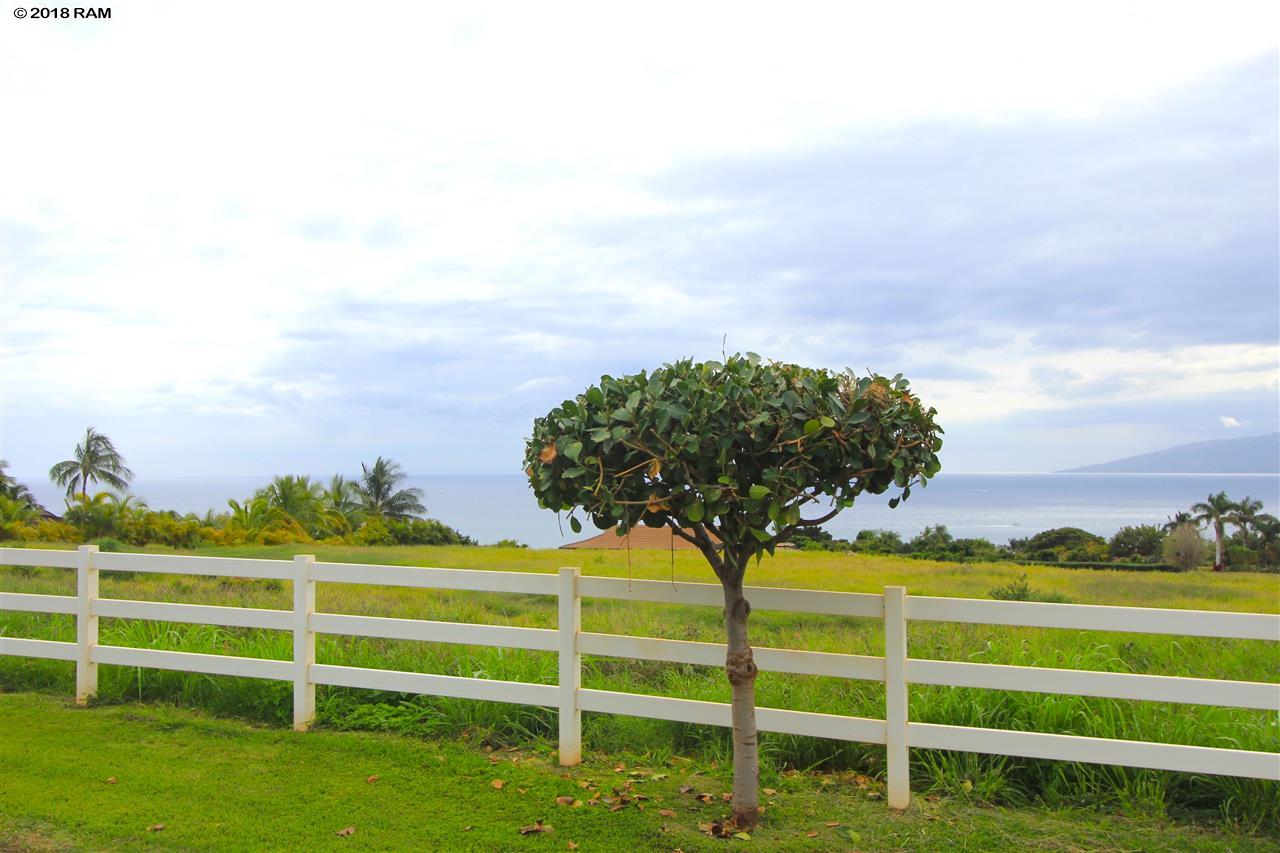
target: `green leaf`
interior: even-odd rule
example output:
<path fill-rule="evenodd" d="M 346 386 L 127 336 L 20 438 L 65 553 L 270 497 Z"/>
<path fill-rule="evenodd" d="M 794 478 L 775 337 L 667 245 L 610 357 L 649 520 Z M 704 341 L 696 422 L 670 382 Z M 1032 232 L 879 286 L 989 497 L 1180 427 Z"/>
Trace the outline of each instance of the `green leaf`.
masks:
<path fill-rule="evenodd" d="M 843 826 L 836 830 L 837 834 L 856 844 L 860 842 L 861 838 L 860 834 L 851 827 Z"/>
<path fill-rule="evenodd" d="M 804 425 L 804 432 L 805 436 L 810 436 L 817 432 L 821 429 L 823 424 L 817 419 L 808 419 Z M 826 420 L 830 420 L 828 417 Z"/>
<path fill-rule="evenodd" d="M 565 446 L 564 451 L 565 456 L 571 460 L 576 462 L 581 454 L 583 447 L 582 441 L 572 441 Z"/>
<path fill-rule="evenodd" d="M 835 427 L 836 423 L 835 419 L 829 416 L 822 416 L 820 419 L 821 426 L 829 429 Z"/>
<path fill-rule="evenodd" d="M 767 513 L 770 520 L 774 522 L 778 521 L 781 514 L 781 505 L 779 501 L 775 499 L 769 503 Z"/>
<path fill-rule="evenodd" d="M 769 542 L 773 537 L 767 531 L 756 528 L 750 528 L 751 534 L 759 541 L 763 543 Z"/>
<path fill-rule="evenodd" d="M 761 500 L 769 494 L 771 493 L 771 489 L 767 486 L 760 484 L 755 484 L 750 487 L 749 492 L 749 496 L 754 500 Z"/>
<path fill-rule="evenodd" d="M 582 530 L 582 526 L 580 521 L 576 517 L 570 516 L 569 521 L 571 529 L 575 533 L 580 533 Z"/>
<path fill-rule="evenodd" d="M 695 523 L 701 522 L 705 516 L 705 503 L 700 499 L 695 501 L 686 509 L 685 516 L 688 521 Z"/>

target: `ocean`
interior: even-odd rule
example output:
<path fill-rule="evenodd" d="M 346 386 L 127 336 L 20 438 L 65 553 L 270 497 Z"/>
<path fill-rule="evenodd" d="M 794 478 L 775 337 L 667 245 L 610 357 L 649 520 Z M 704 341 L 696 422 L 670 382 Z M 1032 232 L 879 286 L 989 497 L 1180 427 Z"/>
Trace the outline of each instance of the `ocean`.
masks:
<path fill-rule="evenodd" d="M 1280 475 L 1199 474 L 1191 475 L 1078 474 L 972 474 L 943 472 L 894 510 L 887 506 L 887 496 L 864 496 L 824 527 L 838 538 L 852 538 L 861 529 L 893 529 L 909 540 L 926 526 L 944 524 L 955 537 L 983 537 L 999 544 L 1055 527 L 1075 526 L 1108 538 L 1123 526 L 1164 522 L 1168 516 L 1219 490 L 1236 500 L 1248 496 L 1261 500 L 1270 514 L 1280 512 Z M 590 526 L 578 537 L 551 512 L 539 508 L 522 476 L 410 476 L 406 484 L 423 489 L 428 513 L 484 544 L 510 538 L 537 548 L 553 548 L 595 533 Z M 182 513 L 225 509 L 229 498 L 244 500 L 271 477 L 233 477 L 138 478 L 131 489 L 155 509 L 172 509 Z M 63 507 L 62 493 L 50 483 L 23 479 L 39 500 L 56 513 Z"/>

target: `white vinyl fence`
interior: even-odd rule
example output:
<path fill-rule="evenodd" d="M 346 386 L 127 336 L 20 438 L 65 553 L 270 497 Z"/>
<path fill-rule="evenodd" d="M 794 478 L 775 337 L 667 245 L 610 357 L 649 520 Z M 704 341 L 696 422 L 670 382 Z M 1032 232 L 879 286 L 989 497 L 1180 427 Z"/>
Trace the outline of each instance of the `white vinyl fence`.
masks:
<path fill-rule="evenodd" d="M 581 688 L 582 654 L 722 667 L 726 648 L 720 644 L 583 632 L 579 623 L 582 598 L 599 598 L 724 607 L 719 585 L 585 577 L 575 567 L 549 574 L 332 563 L 301 555 L 290 561 L 97 552 L 96 546 L 81 546 L 77 552 L 0 548 L 0 564 L 73 568 L 78 572 L 77 597 L 0 593 L 0 610 L 69 614 L 77 616 L 77 643 L 0 637 L 0 654 L 76 661 L 76 699 L 83 704 L 96 690 L 99 663 L 290 681 L 294 683 L 294 727 L 304 731 L 314 717 L 316 684 L 549 706 L 559 709 L 559 758 L 565 766 L 580 762 L 582 710 L 722 726 L 731 725 L 729 704 Z M 883 619 L 885 630 L 884 657 L 769 648 L 755 648 L 756 665 L 767 671 L 879 681 L 886 684 L 886 720 L 759 707 L 760 730 L 886 745 L 889 806 L 902 809 L 909 803 L 908 748 L 914 747 L 1280 780 L 1280 753 L 1264 752 L 909 722 L 908 683 L 1250 708 L 1280 712 L 1280 684 L 914 659 L 907 656 L 907 621 L 934 621 L 1280 641 L 1280 615 L 908 596 L 904 587 L 886 587 L 883 594 L 749 587 L 752 609 Z M 315 635 L 319 633 L 554 651 L 559 655 L 559 685 L 549 685 L 316 664 Z M 558 596 L 558 629 L 538 629 L 321 613 L 315 610 L 316 583 L 345 583 Z M 102 616 L 292 631 L 295 642 L 292 662 L 99 645 L 98 621 Z M 295 604 L 291 611 L 107 599 L 99 597 L 100 570 L 292 580 Z"/>

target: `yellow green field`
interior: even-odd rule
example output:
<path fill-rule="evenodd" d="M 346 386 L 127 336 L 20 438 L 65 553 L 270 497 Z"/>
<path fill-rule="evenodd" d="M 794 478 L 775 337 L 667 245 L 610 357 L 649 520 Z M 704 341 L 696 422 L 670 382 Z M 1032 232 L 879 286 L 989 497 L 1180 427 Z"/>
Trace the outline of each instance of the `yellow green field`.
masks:
<path fill-rule="evenodd" d="M 1280 579 L 1276 575 L 1196 572 L 1180 574 L 1026 568 L 1004 564 L 946 564 L 889 557 L 786 552 L 752 567 L 747 578 L 751 585 L 875 592 L 887 585 L 904 585 L 912 594 L 988 598 L 991 589 L 1028 572 L 1035 593 L 1057 593 L 1070 602 L 1261 612 L 1280 611 Z M 1280 825 L 1280 786 L 1257 781 L 914 750 L 912 783 L 920 793 L 959 794 L 998 804 L 1081 805 L 1206 818 L 1253 830 Z M 912 657 L 1263 681 L 1274 680 L 1280 658 L 1275 643 L 1126 634 L 1120 624 L 1114 633 L 917 623 L 909 628 Z M 911 691 L 912 720 L 1275 751 L 1280 748 L 1280 731 L 1274 714 L 1234 709 L 919 686 Z M 695 553 L 547 551 L 485 548 L 281 546 L 207 549 L 199 554 L 280 558 L 308 552 L 329 561 L 548 572 L 575 564 L 586 574 L 643 579 L 712 582 L 711 572 Z M 317 707 L 321 726 L 482 738 L 496 744 L 517 746 L 555 738 L 554 710 L 322 688 Z M 555 626 L 554 603 L 541 597 L 320 584 L 318 606 L 332 612 L 541 627 Z M 319 662 L 555 683 L 557 662 L 551 653 L 328 636 L 319 640 Z M 284 724 L 289 715 L 289 684 L 105 667 L 100 680 L 103 701 L 165 700 L 255 720 Z M 288 659 L 291 637 L 276 632 L 103 619 L 102 643 Z M 723 762 L 730 748 L 722 730 L 649 720 L 587 714 L 583 734 L 588 749 L 641 751 Z M 122 577 L 103 572 L 102 595 L 109 597 L 284 608 L 292 606 L 288 583 L 153 575 Z M 878 621 L 759 611 L 751 616 L 755 645 L 879 655 L 883 640 Z M 728 699 L 722 674 L 711 668 L 589 657 L 584 670 L 584 686 L 720 701 Z M 583 630 L 712 641 L 722 637 L 717 609 L 588 600 L 583 607 Z M 883 717 L 883 688 L 880 684 L 764 673 L 759 680 L 761 706 Z M 763 740 L 767 776 L 790 768 L 844 770 L 876 776 L 882 772 L 882 749 L 783 735 Z M 71 692 L 72 667 L 60 662 L 0 658 L 0 688 Z M 68 617 L 9 613 L 0 615 L 0 630 L 10 635 L 74 640 L 74 624 Z M 41 569 L 31 573 L 0 569 L 0 590 L 70 594 L 75 583 L 69 570 Z"/>

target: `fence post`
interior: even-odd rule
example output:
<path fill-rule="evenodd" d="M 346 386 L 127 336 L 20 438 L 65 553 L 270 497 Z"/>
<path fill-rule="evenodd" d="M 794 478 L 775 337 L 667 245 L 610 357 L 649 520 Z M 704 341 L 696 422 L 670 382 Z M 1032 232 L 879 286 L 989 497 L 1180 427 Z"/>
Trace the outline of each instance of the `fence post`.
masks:
<path fill-rule="evenodd" d="M 293 640 L 294 684 L 293 711 L 293 728 L 297 731 L 306 731 L 315 717 L 315 686 L 310 677 L 310 668 L 315 662 L 315 635 L 311 628 L 310 619 L 315 610 L 316 602 L 315 583 L 312 579 L 312 567 L 316 558 L 312 555 L 296 555 L 293 560 L 294 635 Z"/>
<path fill-rule="evenodd" d="M 578 693 L 581 682 L 581 656 L 578 650 L 578 635 L 581 624 L 581 600 L 578 594 L 579 568 L 560 568 L 559 575 L 558 617 L 559 645 L 559 659 L 558 666 L 560 695 L 559 710 L 559 762 L 563 767 L 581 763 L 581 716 Z"/>
<path fill-rule="evenodd" d="M 85 705 L 98 688 L 98 665 L 92 661 L 92 650 L 98 643 L 98 617 L 93 614 L 93 603 L 99 596 L 99 570 L 93 566 L 92 555 L 99 550 L 97 545 L 81 545 L 78 550 L 77 563 L 77 587 L 78 605 L 76 625 L 77 633 L 76 704 Z"/>
<path fill-rule="evenodd" d="M 908 694 L 906 676 L 907 659 L 906 604 L 906 588 L 899 586 L 884 588 L 885 671 L 887 772 L 888 806 L 894 809 L 905 809 L 910 804 L 908 730 Z"/>

